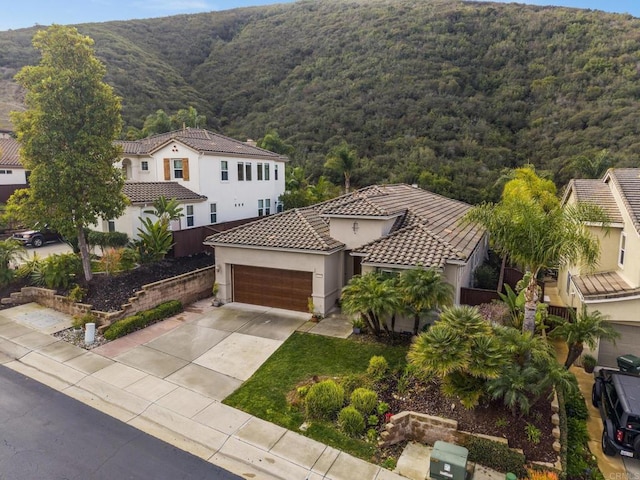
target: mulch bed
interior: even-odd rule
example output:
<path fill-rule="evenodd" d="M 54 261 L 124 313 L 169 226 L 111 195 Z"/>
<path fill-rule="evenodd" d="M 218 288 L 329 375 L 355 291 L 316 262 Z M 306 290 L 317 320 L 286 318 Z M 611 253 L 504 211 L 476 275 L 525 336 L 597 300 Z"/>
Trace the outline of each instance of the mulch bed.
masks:
<path fill-rule="evenodd" d="M 527 417 L 515 416 L 500 402 L 495 401 L 484 403 L 472 410 L 465 409 L 457 400 L 443 396 L 437 382 L 424 383 L 412 380 L 401 396 L 395 393 L 397 389 L 397 381 L 393 380 L 386 383 L 383 389 L 379 392 L 380 400 L 389 403 L 391 412 L 412 411 L 457 420 L 459 430 L 506 438 L 511 448 L 522 449 L 528 461 L 537 461 L 554 463 L 557 459 L 557 453 L 551 448 L 554 441 L 551 420 L 552 413 L 550 403 L 545 396 L 535 403 Z M 541 431 L 540 442 L 535 444 L 528 440 L 525 428 L 531 423 Z"/>

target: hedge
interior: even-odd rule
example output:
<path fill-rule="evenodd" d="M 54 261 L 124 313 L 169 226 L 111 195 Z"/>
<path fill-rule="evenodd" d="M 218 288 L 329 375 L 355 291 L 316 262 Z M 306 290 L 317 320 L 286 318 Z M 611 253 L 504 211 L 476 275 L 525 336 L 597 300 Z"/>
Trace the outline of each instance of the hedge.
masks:
<path fill-rule="evenodd" d="M 482 438 L 470 436 L 464 440 L 463 446 L 469 450 L 469 460 L 498 471 L 506 473 L 509 472 L 513 473 L 519 478 L 527 478 L 527 471 L 525 467 L 525 459 L 524 455 L 511 449 L 505 444 Z"/>
<path fill-rule="evenodd" d="M 104 337 L 109 340 L 113 340 L 143 328 L 153 323 L 171 316 L 182 311 L 183 307 L 181 302 L 177 300 L 173 300 L 161 304 L 152 309 L 136 313 L 136 314 L 115 322 L 108 328 L 104 331 Z"/>

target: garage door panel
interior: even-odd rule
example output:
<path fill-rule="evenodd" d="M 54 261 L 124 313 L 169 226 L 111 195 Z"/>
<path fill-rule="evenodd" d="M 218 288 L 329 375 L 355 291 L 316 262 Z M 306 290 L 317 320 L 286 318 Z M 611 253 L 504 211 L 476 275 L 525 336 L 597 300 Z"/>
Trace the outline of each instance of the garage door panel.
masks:
<path fill-rule="evenodd" d="M 233 281 L 234 301 L 239 302 L 300 311 L 308 311 L 307 301 L 312 294 L 312 273 L 299 271 L 278 269 L 241 265 L 233 265 Z"/>
<path fill-rule="evenodd" d="M 640 325 L 636 326 L 616 324 L 612 323 L 612 326 L 620 333 L 620 337 L 616 340 L 614 346 L 613 342 L 602 340 L 600 342 L 598 354 L 598 364 L 611 367 L 617 367 L 616 358 L 621 355 L 632 354 L 640 357 Z"/>

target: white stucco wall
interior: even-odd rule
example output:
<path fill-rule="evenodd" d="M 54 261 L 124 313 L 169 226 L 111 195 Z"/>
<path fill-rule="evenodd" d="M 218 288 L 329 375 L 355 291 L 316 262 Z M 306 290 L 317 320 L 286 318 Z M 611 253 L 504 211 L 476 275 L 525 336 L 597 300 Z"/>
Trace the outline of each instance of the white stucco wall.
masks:
<path fill-rule="evenodd" d="M 348 250 L 356 248 L 387 235 L 396 221 L 396 217 L 389 219 L 366 219 L 354 217 L 350 218 L 330 217 L 330 236 L 335 239 L 345 244 Z"/>
<path fill-rule="evenodd" d="M 26 185 L 26 172 L 23 168 L 15 167 L 10 167 L 0 166 L 0 171 L 6 172 L 0 174 L 0 185 Z"/>

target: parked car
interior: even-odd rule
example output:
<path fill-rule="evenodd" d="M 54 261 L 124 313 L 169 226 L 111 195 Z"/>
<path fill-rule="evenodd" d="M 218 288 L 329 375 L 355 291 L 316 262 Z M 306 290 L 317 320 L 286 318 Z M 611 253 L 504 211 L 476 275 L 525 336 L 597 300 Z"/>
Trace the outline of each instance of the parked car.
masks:
<path fill-rule="evenodd" d="M 602 449 L 606 455 L 612 456 L 618 453 L 623 456 L 640 458 L 640 376 L 631 373 L 607 369 L 601 369 L 595 373 L 595 380 L 592 390 L 592 402 L 594 407 L 598 408 L 603 422 Z"/>
<path fill-rule="evenodd" d="M 46 225 L 40 226 L 36 225 L 34 229 L 14 233 L 12 238 L 21 242 L 25 245 L 30 245 L 36 248 L 40 247 L 46 243 L 53 242 L 58 242 L 62 241 L 62 236 L 56 231 L 51 229 Z"/>

